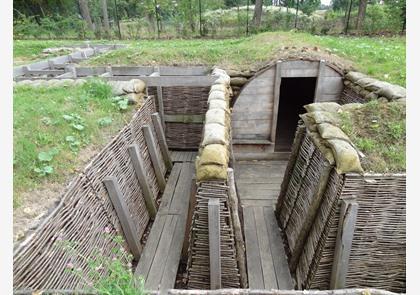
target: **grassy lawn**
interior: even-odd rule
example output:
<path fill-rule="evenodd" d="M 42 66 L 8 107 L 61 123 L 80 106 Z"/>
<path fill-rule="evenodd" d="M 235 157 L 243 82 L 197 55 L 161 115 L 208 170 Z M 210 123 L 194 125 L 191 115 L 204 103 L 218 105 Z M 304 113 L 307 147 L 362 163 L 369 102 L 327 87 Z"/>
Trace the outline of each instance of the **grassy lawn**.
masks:
<path fill-rule="evenodd" d="M 14 207 L 19 206 L 22 200 L 19 195 L 30 190 L 44 187 L 51 183 L 62 183 L 66 176 L 73 174 L 80 165 L 83 158 L 93 149 L 97 150 L 109 140 L 124 124 L 130 120 L 132 113 L 132 108 L 122 113 L 111 99 L 111 89 L 107 84 L 92 81 L 80 86 L 41 88 L 33 88 L 26 86 L 14 87 L 14 96 Z"/>
<path fill-rule="evenodd" d="M 406 107 L 405 103 L 393 102 L 386 103 L 376 100 L 372 100 L 358 108 L 341 113 L 342 129 L 348 135 L 351 140 L 365 155 L 361 162 L 364 170 L 367 171 L 384 173 L 391 172 L 404 172 L 406 169 Z"/>
<path fill-rule="evenodd" d="M 233 39 L 213 40 L 185 40 L 181 39 L 173 40 L 152 40 L 132 41 L 129 47 L 121 50 L 110 52 L 87 61 L 86 64 L 95 65 L 113 64 L 126 65 L 151 65 L 155 64 L 176 65 L 218 65 L 226 68 L 241 69 L 258 68 L 277 58 L 290 56 L 292 47 L 307 47 L 311 49 L 316 45 L 320 50 L 311 53 L 352 65 L 356 69 L 379 79 L 404 86 L 406 73 L 405 65 L 406 61 L 405 48 L 406 48 L 405 37 L 395 37 L 391 38 L 379 37 L 374 38 L 366 37 L 350 37 L 316 36 L 305 33 L 281 32 L 269 32 L 251 36 Z"/>

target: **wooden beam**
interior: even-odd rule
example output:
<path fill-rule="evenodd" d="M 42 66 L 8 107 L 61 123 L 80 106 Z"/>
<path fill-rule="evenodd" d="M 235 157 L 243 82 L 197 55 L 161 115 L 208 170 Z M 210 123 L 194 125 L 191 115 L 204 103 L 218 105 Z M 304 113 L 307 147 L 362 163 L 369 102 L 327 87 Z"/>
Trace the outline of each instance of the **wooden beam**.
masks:
<path fill-rule="evenodd" d="M 237 258 L 240 275 L 241 283 L 241 288 L 247 288 L 248 280 L 247 275 L 245 249 L 245 244 L 242 232 L 241 224 L 239 216 L 239 203 L 236 188 L 234 176 L 234 171 L 232 168 L 228 168 L 227 173 L 228 173 L 228 177 L 227 181 L 229 189 L 229 203 L 231 208 L 232 216 L 232 221 L 235 238 L 236 243 L 235 244 L 237 254 Z"/>
<path fill-rule="evenodd" d="M 209 242 L 210 271 L 210 288 L 213 290 L 221 288 L 221 267 L 220 234 L 220 204 L 219 199 L 215 198 L 210 198 L 208 202 L 208 220 Z"/>
<path fill-rule="evenodd" d="M 319 101 L 324 91 L 323 86 L 323 82 L 325 74 L 325 62 L 324 60 L 320 60 L 319 62 L 319 66 L 316 84 L 314 98 L 314 102 L 315 102 Z"/>
<path fill-rule="evenodd" d="M 172 162 L 165 136 L 161 120 L 158 113 L 154 113 L 151 117 L 152 117 L 152 121 L 154 126 L 157 137 L 164 161 L 166 165 L 167 170 L 171 170 L 173 165 Z"/>
<path fill-rule="evenodd" d="M 137 237 L 134 223 L 130 215 L 127 205 L 125 201 L 121 190 L 118 184 L 117 180 L 115 176 L 108 176 L 104 178 L 103 182 L 105 185 L 112 203 L 117 214 L 119 220 L 121 224 L 125 238 L 132 254 L 133 254 L 135 260 L 139 260 L 142 251 L 142 247 L 140 243 L 141 237 Z"/>
<path fill-rule="evenodd" d="M 129 155 L 133 166 L 135 170 L 137 178 L 140 184 L 144 200 L 150 217 L 154 219 L 157 213 L 156 205 L 154 200 L 152 191 L 148 183 L 146 171 L 144 167 L 144 163 L 140 156 L 139 149 L 137 144 L 131 144 L 128 148 Z"/>
<path fill-rule="evenodd" d="M 346 285 L 346 278 L 347 274 L 352 242 L 354 234 L 356 221 L 357 220 L 358 204 L 355 199 L 341 199 L 340 217 L 335 247 L 334 258 L 331 275 L 330 284 L 330 289 L 344 289 Z"/>
<path fill-rule="evenodd" d="M 152 163 L 155 173 L 157 181 L 159 186 L 160 192 L 163 192 L 165 188 L 166 184 L 165 176 L 159 164 L 158 152 L 156 144 L 154 140 L 152 131 L 150 126 L 146 125 L 143 125 L 142 128 L 143 133 L 145 138 L 147 147 L 151 158 Z"/>
<path fill-rule="evenodd" d="M 184 114 L 178 114 L 176 115 L 164 115 L 164 120 L 165 122 L 180 123 L 203 123 L 205 119 L 205 115 L 203 114 L 196 115 Z"/>
<path fill-rule="evenodd" d="M 277 126 L 277 120 L 279 104 L 280 95 L 281 75 L 281 70 L 282 62 L 278 60 L 275 66 L 274 89 L 273 106 L 273 111 L 271 129 L 271 133 L 270 138 L 271 142 L 275 143 L 276 134 Z"/>

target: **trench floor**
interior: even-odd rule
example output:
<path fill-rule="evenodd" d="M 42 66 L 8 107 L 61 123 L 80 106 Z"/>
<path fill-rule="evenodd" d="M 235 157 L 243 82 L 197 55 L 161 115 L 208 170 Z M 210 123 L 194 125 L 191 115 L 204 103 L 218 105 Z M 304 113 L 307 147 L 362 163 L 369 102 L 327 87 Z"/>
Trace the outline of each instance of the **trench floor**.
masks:
<path fill-rule="evenodd" d="M 277 223 L 274 212 L 275 204 L 280 191 L 280 187 L 287 164 L 287 161 L 239 161 L 235 163 L 234 170 L 238 196 L 242 205 L 248 275 L 249 288 L 254 289 L 273 289 L 288 290 L 293 289 L 293 282 L 289 269 L 283 243 L 281 231 Z"/>

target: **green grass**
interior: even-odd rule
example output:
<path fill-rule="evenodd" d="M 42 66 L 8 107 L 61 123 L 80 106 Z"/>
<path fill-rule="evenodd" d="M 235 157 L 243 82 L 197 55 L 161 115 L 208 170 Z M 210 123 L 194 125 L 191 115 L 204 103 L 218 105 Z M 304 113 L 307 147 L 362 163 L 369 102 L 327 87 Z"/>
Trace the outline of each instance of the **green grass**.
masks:
<path fill-rule="evenodd" d="M 111 95 L 110 87 L 103 83 L 92 81 L 82 86 L 76 86 L 55 88 L 19 86 L 14 88 L 14 207 L 19 206 L 21 199 L 21 194 L 30 190 L 46 186 L 50 183 L 61 183 L 80 166 L 82 154 L 89 149 L 93 149 L 105 144 L 111 135 L 115 134 L 131 117 L 132 111 L 121 112 L 116 104 L 110 99 Z"/>
<path fill-rule="evenodd" d="M 405 103 L 393 102 L 386 103 L 374 100 L 354 110 L 341 113 L 342 124 L 342 128 L 352 141 L 365 155 L 361 162 L 364 170 L 378 173 L 395 172 L 404 172 L 406 169 L 406 114 Z"/>
<path fill-rule="evenodd" d="M 350 37 L 316 36 L 305 33 L 285 32 L 268 32 L 251 36 L 232 39 L 214 40 L 201 39 L 189 40 L 182 39 L 170 40 L 144 40 L 137 42 L 133 41 L 128 48 L 107 53 L 89 60 L 85 63 L 92 65 L 117 64 L 122 65 L 151 65 L 155 64 L 176 65 L 218 65 L 222 67 L 236 69 L 247 69 L 252 68 L 257 69 L 280 57 L 287 57 L 291 47 L 320 47 L 320 51 L 313 51 L 312 54 L 320 54 L 324 57 L 341 62 L 348 65 L 352 64 L 356 69 L 378 79 L 405 86 L 406 71 L 405 67 L 406 59 L 405 51 L 406 45 L 404 37 L 394 37 L 390 38 L 382 37 Z M 285 45 L 290 49 L 284 50 Z"/>

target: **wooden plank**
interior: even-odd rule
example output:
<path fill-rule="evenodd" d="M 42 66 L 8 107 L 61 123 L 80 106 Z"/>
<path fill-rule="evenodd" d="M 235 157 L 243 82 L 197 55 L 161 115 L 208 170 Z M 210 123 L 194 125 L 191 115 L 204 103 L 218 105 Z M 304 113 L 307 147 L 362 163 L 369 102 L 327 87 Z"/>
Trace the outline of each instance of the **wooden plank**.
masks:
<path fill-rule="evenodd" d="M 330 289 L 343 289 L 346 285 L 346 278 L 347 274 L 352 242 L 357 218 L 358 204 L 355 199 L 345 199 L 341 200 L 340 215 L 338 230 L 336 238 L 335 250 L 330 282 Z"/>
<path fill-rule="evenodd" d="M 273 258 L 271 252 L 268 235 L 268 233 L 264 217 L 263 207 L 254 207 L 253 210 L 254 211 L 256 227 L 258 230 L 256 231 L 257 235 L 262 267 L 264 286 L 265 289 L 278 289 L 276 276 L 273 263 Z"/>
<path fill-rule="evenodd" d="M 161 122 L 163 130 L 165 130 L 166 127 L 165 122 L 166 121 L 164 108 L 163 95 L 163 91 L 161 86 L 157 86 L 157 93 L 158 111 L 160 115 L 161 121 Z"/>
<path fill-rule="evenodd" d="M 163 273 L 167 265 L 167 260 L 170 255 L 172 241 L 176 227 L 179 216 L 177 215 L 167 215 L 165 223 L 161 237 L 156 250 L 155 257 L 149 271 L 147 278 L 145 282 L 145 288 L 148 290 L 157 290 L 162 279 Z"/>
<path fill-rule="evenodd" d="M 244 109 L 246 108 L 237 108 L 236 107 L 235 112 L 232 113 L 232 121 L 254 120 L 257 119 L 268 120 L 272 118 L 272 108 L 271 105 L 269 109 L 268 106 L 266 109 L 258 111 L 254 110 L 256 109 L 251 107 Z M 245 117 L 244 113 L 246 113 Z"/>
<path fill-rule="evenodd" d="M 169 176 L 166 187 L 161 199 L 161 203 L 159 209 L 159 211 L 166 212 L 168 212 L 171 206 L 173 200 L 175 189 L 177 185 L 180 176 L 182 165 L 178 163 L 176 163 L 173 168 Z"/>
<path fill-rule="evenodd" d="M 302 77 L 317 77 L 318 73 L 318 68 L 308 68 L 306 69 L 287 69 L 281 70 L 281 77 L 285 78 Z"/>
<path fill-rule="evenodd" d="M 164 115 L 164 120 L 165 122 L 178 123 L 203 123 L 205 119 L 205 115 L 203 114 L 194 115 L 188 114 L 178 114 L 176 115 Z"/>
<path fill-rule="evenodd" d="M 185 215 L 188 207 L 189 200 L 190 194 L 191 184 L 193 176 L 194 165 L 190 163 L 186 162 L 181 164 L 181 172 L 174 192 L 174 196 L 171 205 L 169 209 L 169 214 L 180 214 Z"/>
<path fill-rule="evenodd" d="M 244 228 L 246 251 L 247 262 L 248 276 L 249 288 L 254 289 L 264 289 L 264 283 L 262 273 L 262 268 L 259 248 L 257 235 L 256 230 L 255 219 L 252 206 L 243 208 Z"/>
<path fill-rule="evenodd" d="M 66 72 L 63 70 L 38 70 L 28 69 L 30 70 L 26 71 L 25 75 L 54 75 L 54 76 L 63 74 Z"/>
<path fill-rule="evenodd" d="M 166 167 L 169 172 L 172 168 L 172 161 L 169 153 L 169 149 L 167 144 L 165 135 L 162 123 L 158 113 L 155 113 L 151 115 L 152 119 L 152 120 L 155 130 L 159 144 Z"/>
<path fill-rule="evenodd" d="M 257 144 L 268 145 L 272 144 L 272 142 L 266 139 L 233 139 L 233 144 Z"/>
<path fill-rule="evenodd" d="M 106 176 L 103 181 L 108 192 L 108 194 L 115 210 L 122 227 L 124 235 L 131 252 L 133 255 L 135 260 L 139 260 L 142 250 L 140 242 L 141 237 L 136 237 L 136 229 L 133 221 L 130 215 L 127 205 L 125 201 L 121 190 L 118 184 L 116 176 Z"/>
<path fill-rule="evenodd" d="M 135 275 L 146 279 L 148 275 L 155 256 L 156 251 L 162 234 L 166 219 L 167 215 L 158 215 L 153 223 L 153 224 L 146 243 L 145 247 L 135 271 Z"/>
<path fill-rule="evenodd" d="M 263 208 L 264 212 L 264 216 L 267 227 L 269 242 L 273 259 L 273 263 L 277 280 L 277 289 L 284 290 L 292 290 L 294 286 L 293 285 L 293 281 L 289 270 L 289 266 L 287 260 L 280 232 L 282 232 L 278 226 L 275 216 L 274 211 L 272 206 L 268 206 Z"/>
<path fill-rule="evenodd" d="M 133 67 L 127 66 L 113 66 L 112 69 L 114 75 L 119 76 L 132 76 L 149 75 L 153 73 L 154 69 L 154 67 L 150 66 L 137 66 Z"/>
<path fill-rule="evenodd" d="M 281 60 L 276 63 L 275 75 L 274 80 L 274 92 L 273 101 L 274 105 L 273 106 L 272 119 L 271 130 L 270 139 L 274 144 L 275 140 L 277 127 L 277 121 L 279 104 L 280 96 L 281 74 L 282 64 Z"/>
<path fill-rule="evenodd" d="M 324 60 L 320 60 L 319 63 L 318 73 L 315 90 L 314 101 L 317 102 L 322 94 L 324 93 L 324 86 L 325 86 L 323 82 L 325 71 L 325 62 Z"/>
<path fill-rule="evenodd" d="M 146 141 L 146 143 L 152 163 L 158 184 L 161 193 L 165 190 L 166 183 L 164 172 L 163 172 L 159 163 L 159 160 L 157 147 L 154 140 L 152 131 L 150 126 L 148 125 L 143 125 L 142 128 L 143 133 Z"/>
<path fill-rule="evenodd" d="M 157 76 L 153 77 L 149 76 L 115 76 L 111 77 L 107 77 L 106 80 L 124 81 L 128 81 L 132 79 L 140 79 L 145 82 L 148 87 L 159 86 L 165 87 L 178 86 L 195 86 L 199 87 L 203 86 L 209 86 L 213 85 L 217 78 L 216 76 Z"/>
<path fill-rule="evenodd" d="M 98 75 L 102 74 L 106 72 L 106 67 L 76 67 L 76 73 L 78 77 L 91 76 Z"/>
<path fill-rule="evenodd" d="M 129 155 L 133 166 L 135 170 L 137 178 L 140 184 L 144 200 L 150 217 L 154 219 L 157 211 L 155 201 L 153 197 L 153 194 L 148 182 L 146 171 L 144 167 L 144 163 L 140 156 L 139 148 L 137 144 L 131 144 L 128 148 Z"/>
<path fill-rule="evenodd" d="M 220 204 L 218 198 L 211 198 L 208 202 L 208 219 L 209 241 L 209 249 L 210 271 L 210 287 L 212 290 L 221 288 L 221 260 L 220 253 L 221 255 L 220 242 Z"/>
<path fill-rule="evenodd" d="M 209 74 L 210 70 L 208 67 L 198 66 L 178 67 L 177 65 L 176 67 L 172 66 L 160 66 L 160 75 L 163 76 L 187 76 L 185 75 L 192 76 L 204 76 Z"/>

